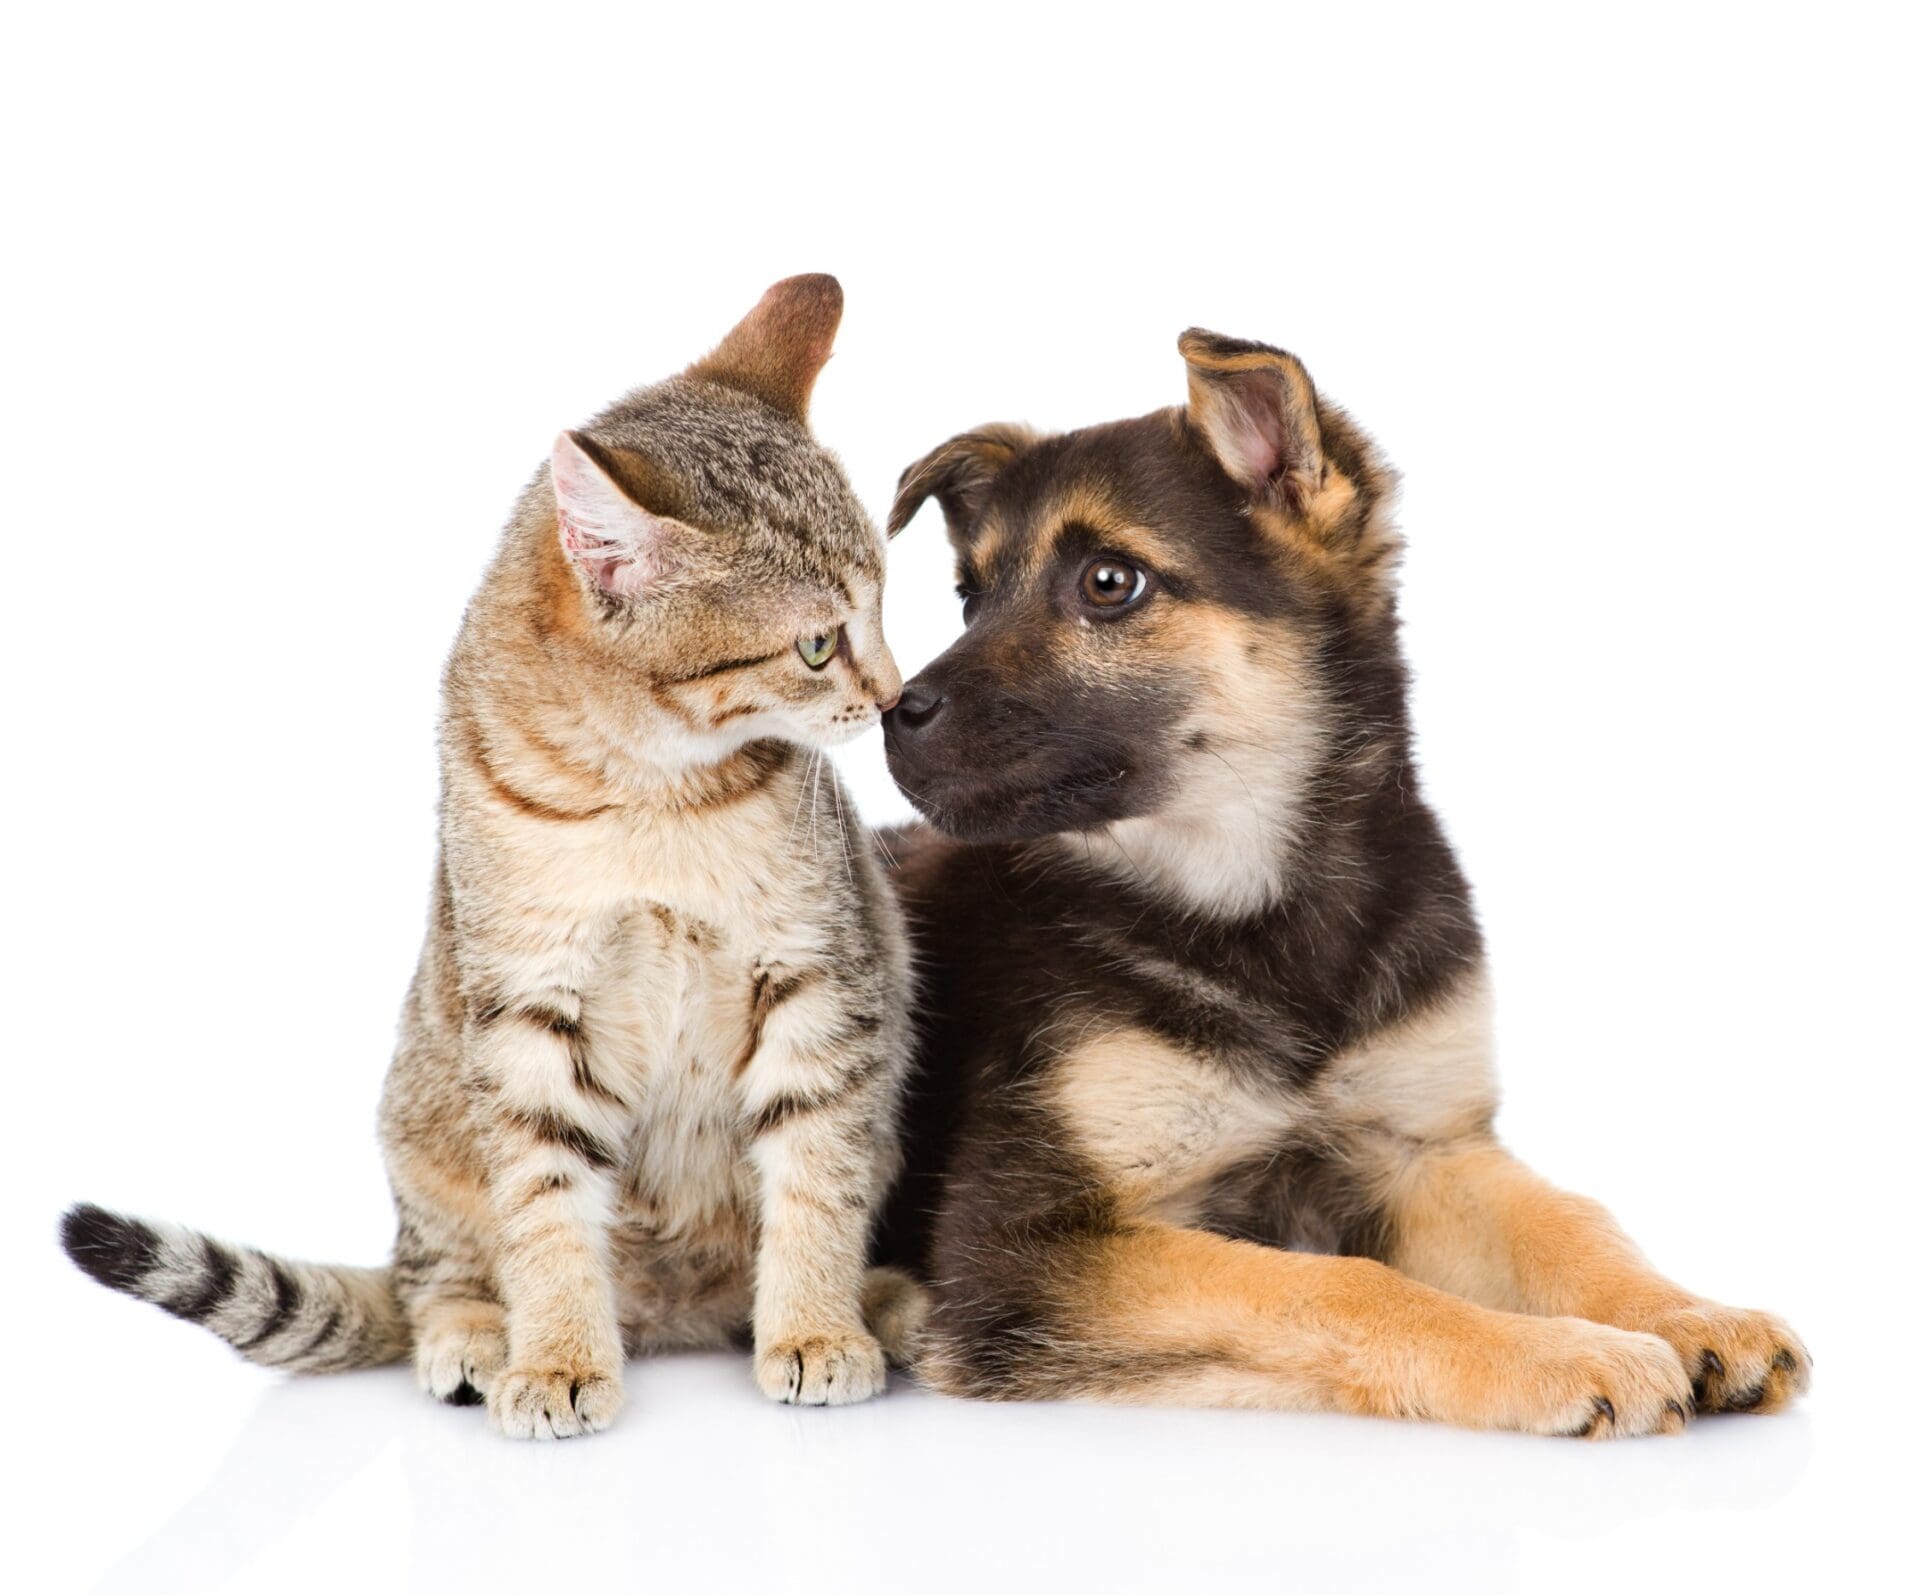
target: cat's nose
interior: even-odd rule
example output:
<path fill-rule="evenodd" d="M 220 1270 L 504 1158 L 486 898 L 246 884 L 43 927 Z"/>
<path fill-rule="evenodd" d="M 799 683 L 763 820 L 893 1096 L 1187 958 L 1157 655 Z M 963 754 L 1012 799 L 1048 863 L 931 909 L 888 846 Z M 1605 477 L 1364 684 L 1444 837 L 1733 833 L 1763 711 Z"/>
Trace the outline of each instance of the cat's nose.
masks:
<path fill-rule="evenodd" d="M 883 715 L 895 707 L 901 698 L 902 676 L 890 651 L 876 629 L 869 646 L 863 649 L 863 657 L 867 660 L 868 668 L 862 679 L 862 684 Z"/>
<path fill-rule="evenodd" d="M 905 686 L 891 711 L 895 725 L 902 730 L 914 733 L 922 730 L 938 716 L 946 702 L 945 695 L 938 689 L 917 680 Z"/>

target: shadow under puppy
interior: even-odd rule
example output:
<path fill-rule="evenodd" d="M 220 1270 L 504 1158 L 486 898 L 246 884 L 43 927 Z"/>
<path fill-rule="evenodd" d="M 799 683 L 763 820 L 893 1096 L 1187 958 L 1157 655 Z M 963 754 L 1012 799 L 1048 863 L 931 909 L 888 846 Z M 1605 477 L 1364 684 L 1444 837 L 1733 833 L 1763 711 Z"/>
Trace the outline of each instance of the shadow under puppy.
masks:
<path fill-rule="evenodd" d="M 922 968 L 921 1058 L 909 1113 L 908 1171 L 889 1208 L 882 1251 L 932 1280 L 937 1300 L 923 1371 L 941 1389 L 974 1396 L 1319 1408 L 1600 1437 L 1679 1429 L 1693 1410 L 1774 1410 L 1807 1385 L 1808 1354 L 1778 1318 L 1710 1303 L 1657 1274 L 1599 1206 L 1544 1183 L 1497 1143 L 1487 981 L 1468 886 L 1416 782 L 1396 613 L 1392 474 L 1350 419 L 1319 397 L 1300 362 L 1272 347 L 1192 330 L 1182 338 L 1188 405 L 1053 437 L 1001 424 L 956 436 L 905 471 L 890 521 L 896 532 L 929 496 L 940 502 L 956 554 L 967 629 L 887 715 L 887 754 L 897 782 L 932 824 L 889 837 Z"/>

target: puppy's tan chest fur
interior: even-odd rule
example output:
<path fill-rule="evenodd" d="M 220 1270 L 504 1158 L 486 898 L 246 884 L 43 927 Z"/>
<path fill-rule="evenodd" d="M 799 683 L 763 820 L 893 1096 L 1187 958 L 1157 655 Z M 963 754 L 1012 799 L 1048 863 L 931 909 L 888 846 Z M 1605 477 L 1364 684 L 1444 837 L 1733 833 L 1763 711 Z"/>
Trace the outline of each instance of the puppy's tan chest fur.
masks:
<path fill-rule="evenodd" d="M 1283 1146 L 1301 1121 L 1302 1104 L 1288 1092 L 1265 1090 L 1237 1081 L 1211 1059 L 1195 1057 L 1146 1032 L 1125 1031 L 1086 1044 L 1061 1064 L 1055 1080 L 1055 1104 L 1080 1152 L 1127 1212 L 1181 1225 L 1198 1223 L 1213 1184 L 1235 1165 Z"/>
<path fill-rule="evenodd" d="M 1147 1031 L 1128 1030 L 1084 1044 L 1060 1064 L 1054 1080 L 1054 1102 L 1078 1151 L 1129 1215 L 1185 1226 L 1204 1223 L 1229 1175 L 1261 1176 L 1291 1157 L 1327 1160 L 1371 1202 L 1383 1199 L 1413 1148 L 1484 1129 L 1494 1101 L 1487 994 L 1477 980 L 1403 1023 L 1331 1059 L 1308 1085 L 1296 1086 L 1230 1069 L 1219 1059 L 1190 1053 Z M 1278 1240 L 1312 1234 L 1313 1214 L 1275 1214 Z"/>

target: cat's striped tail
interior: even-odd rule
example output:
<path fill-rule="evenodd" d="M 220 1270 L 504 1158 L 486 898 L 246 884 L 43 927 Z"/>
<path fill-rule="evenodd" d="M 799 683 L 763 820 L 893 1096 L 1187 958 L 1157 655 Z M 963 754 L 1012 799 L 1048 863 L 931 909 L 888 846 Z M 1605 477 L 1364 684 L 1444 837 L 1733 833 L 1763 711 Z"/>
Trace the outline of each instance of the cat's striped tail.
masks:
<path fill-rule="evenodd" d="M 180 1226 L 130 1218 L 91 1204 L 78 1204 L 62 1215 L 60 1242 L 70 1259 L 94 1280 L 211 1330 L 247 1359 L 267 1366 L 301 1372 L 343 1371 L 395 1362 L 407 1354 L 411 1340 L 407 1322 L 393 1292 L 390 1270 L 288 1262 L 250 1248 L 229 1245 Z"/>

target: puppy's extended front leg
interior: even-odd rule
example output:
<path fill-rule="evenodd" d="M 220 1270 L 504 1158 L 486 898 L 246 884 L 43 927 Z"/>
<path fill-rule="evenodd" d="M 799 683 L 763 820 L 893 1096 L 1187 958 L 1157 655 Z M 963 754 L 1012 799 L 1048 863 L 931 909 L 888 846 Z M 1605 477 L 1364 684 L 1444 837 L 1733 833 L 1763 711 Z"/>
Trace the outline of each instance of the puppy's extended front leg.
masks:
<path fill-rule="evenodd" d="M 776 1400 L 813 1405 L 854 1403 L 878 1393 L 885 1384 L 885 1355 L 861 1316 L 866 1254 L 873 1213 L 896 1168 L 894 1104 L 906 1049 L 903 1023 L 896 1012 L 876 1004 L 872 985 L 812 972 L 770 969 L 760 978 L 761 1040 L 746 1073 L 753 1161 L 760 1175 L 762 1231 L 756 1270 L 754 1320 L 756 1380 Z"/>
<path fill-rule="evenodd" d="M 1699 1409 L 1772 1411 L 1784 1405 L 1808 1383 L 1809 1359 L 1801 1342 L 1782 1321 L 1766 1313 L 1729 1308 L 1698 1297 L 1657 1273 L 1600 1204 L 1555 1189 L 1495 1143 L 1478 1141 L 1430 1149 L 1415 1160 L 1390 1199 L 1390 1262 L 1413 1277 L 1489 1306 L 1536 1314 L 1567 1314 L 1658 1335 L 1674 1347 L 1688 1370 Z"/>
<path fill-rule="evenodd" d="M 953 1393 L 1005 1398 L 1083 1398 L 1135 1403 L 1257 1407 L 1415 1417 L 1545 1434 L 1606 1436 L 1674 1431 L 1685 1425 L 1686 1376 L 1670 1347 L 1657 1338 L 1583 1321 L 1497 1312 L 1418 1283 L 1374 1260 L 1297 1253 L 1159 1224 L 1131 1224 L 1041 1245 L 1018 1233 L 979 1239 L 992 1274 L 944 1286 L 922 1375 Z"/>

